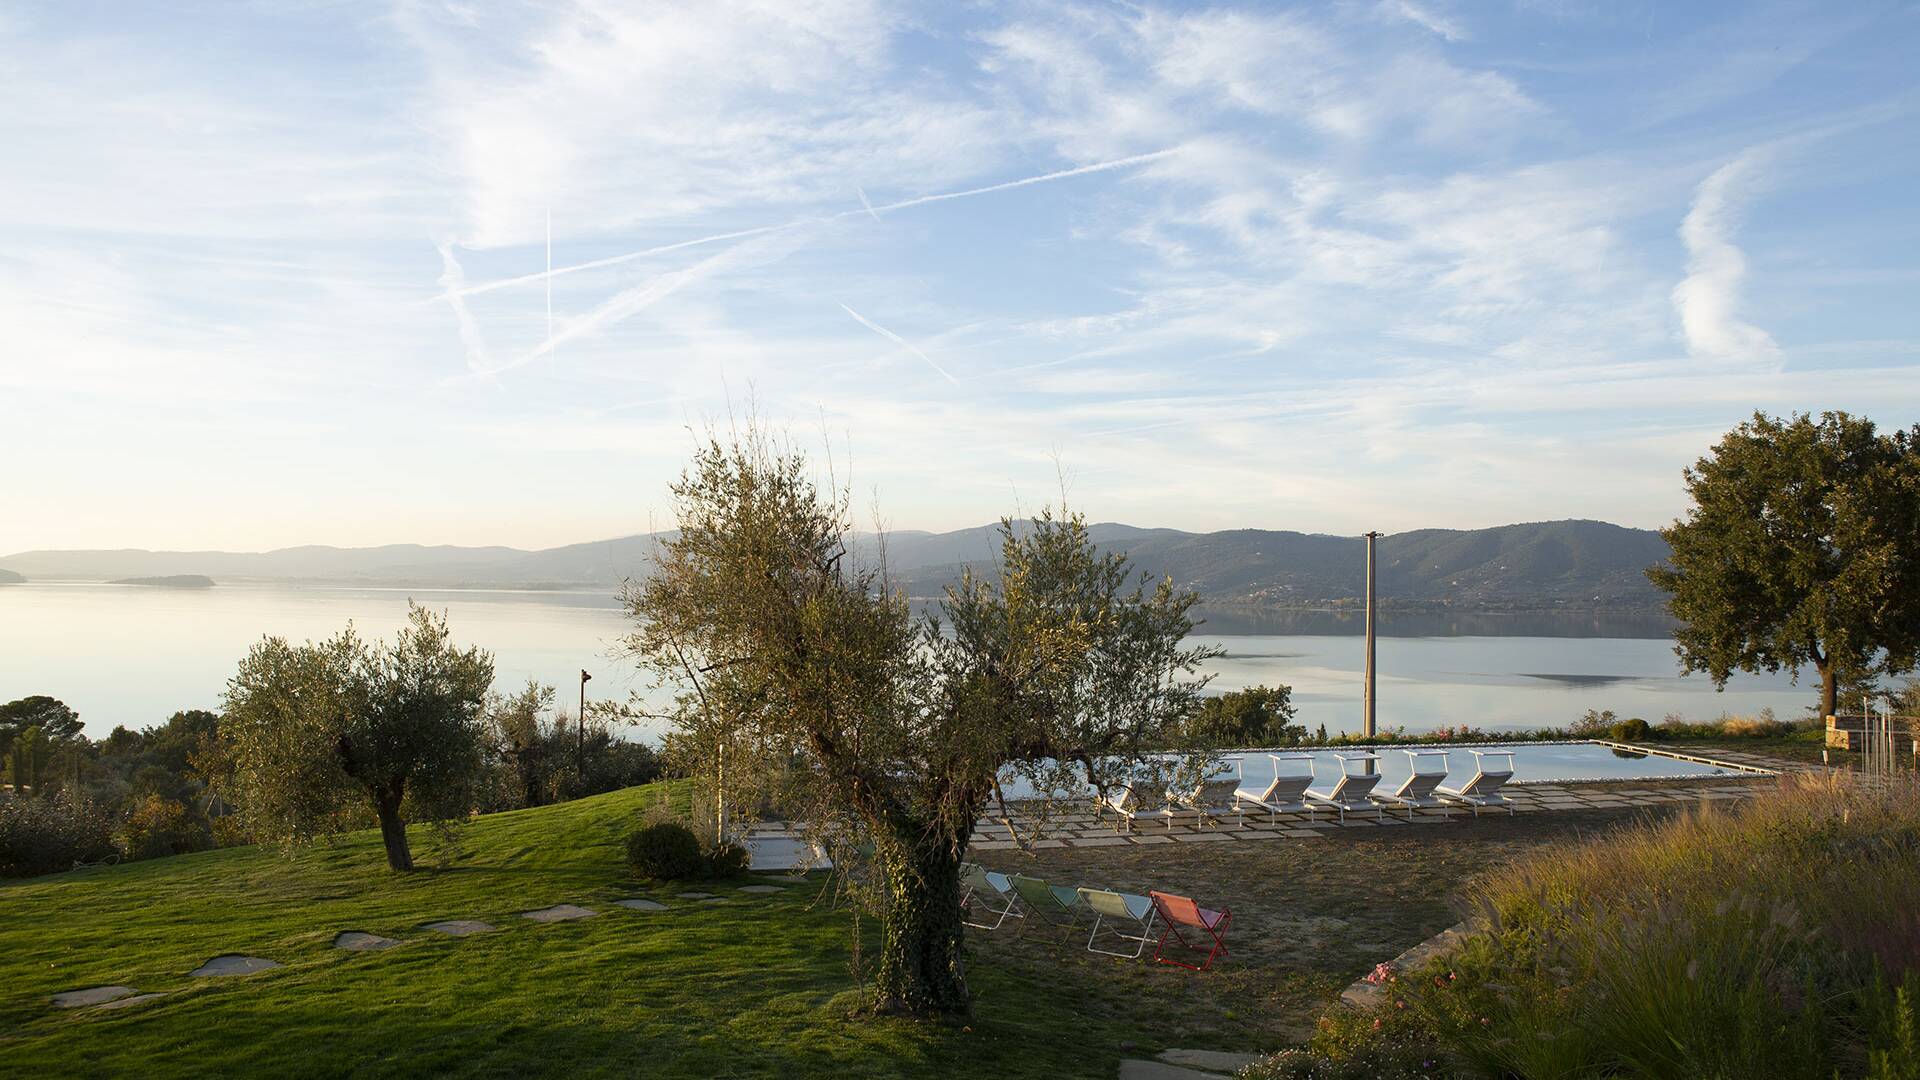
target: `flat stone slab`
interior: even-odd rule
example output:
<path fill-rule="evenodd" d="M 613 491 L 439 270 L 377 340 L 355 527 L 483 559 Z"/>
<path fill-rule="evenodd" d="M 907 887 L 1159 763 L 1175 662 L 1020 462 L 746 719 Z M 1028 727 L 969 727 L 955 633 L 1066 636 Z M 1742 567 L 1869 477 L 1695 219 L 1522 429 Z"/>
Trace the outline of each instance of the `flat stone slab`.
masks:
<path fill-rule="evenodd" d="M 495 927 L 485 922 L 474 920 L 449 920 L 426 924 L 424 928 L 453 936 L 465 936 L 495 931 Z"/>
<path fill-rule="evenodd" d="M 676 894 L 680 899 L 697 900 L 704 900 L 717 898 L 715 894 L 694 891 L 692 892 L 683 892 Z"/>
<path fill-rule="evenodd" d="M 235 954 L 224 954 L 213 958 L 188 974 L 194 977 L 220 977 L 248 975 L 281 967 L 279 963 L 269 959 Z"/>
<path fill-rule="evenodd" d="M 560 904 L 545 908 L 523 912 L 523 917 L 542 923 L 551 923 L 584 919 L 594 917 L 599 913 L 593 910 L 570 904 Z"/>
<path fill-rule="evenodd" d="M 739 887 L 738 891 L 743 893 L 760 894 L 776 894 L 784 891 L 783 887 L 770 885 L 758 884 Z"/>
<path fill-rule="evenodd" d="M 108 985 L 64 992 L 53 995 L 51 1001 L 54 1006 L 60 1008 L 75 1008 L 102 1004 L 138 993 L 134 988 L 116 985 Z"/>
<path fill-rule="evenodd" d="M 165 997 L 166 993 L 158 992 L 152 992 L 122 998 L 97 1006 L 101 1010 L 116 1010 L 139 1005 Z"/>
<path fill-rule="evenodd" d="M 616 901 L 618 905 L 634 910 L 643 911 L 661 911 L 668 910 L 668 906 L 651 900 L 635 898 Z"/>
<path fill-rule="evenodd" d="M 1173 1065 L 1221 1073 L 1232 1074 L 1249 1065 L 1261 1060 L 1261 1055 L 1250 1053 L 1241 1053 L 1177 1048 L 1164 1051 L 1157 1055 L 1158 1060 Z"/>
<path fill-rule="evenodd" d="M 717 896 L 710 896 L 697 901 L 700 903 L 710 905 L 720 905 L 733 903 L 730 899 Z"/>
<path fill-rule="evenodd" d="M 1154 1060 L 1136 1059 L 1122 1059 L 1119 1070 L 1119 1080 L 1221 1080 L 1222 1074 L 1202 1071 Z"/>
<path fill-rule="evenodd" d="M 338 934 L 333 941 L 334 947 L 351 951 L 377 951 L 393 947 L 401 943 L 397 940 L 361 931 L 346 931 Z"/>

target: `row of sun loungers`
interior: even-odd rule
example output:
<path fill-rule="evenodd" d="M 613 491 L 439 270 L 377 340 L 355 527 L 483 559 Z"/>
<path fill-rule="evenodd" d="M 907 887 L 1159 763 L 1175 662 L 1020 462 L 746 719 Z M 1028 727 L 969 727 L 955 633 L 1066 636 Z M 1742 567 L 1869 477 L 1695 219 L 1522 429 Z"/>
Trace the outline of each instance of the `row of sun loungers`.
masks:
<path fill-rule="evenodd" d="M 1040 922 L 1071 936 L 1090 914 L 1093 920 L 1086 945 L 1087 951 L 1131 959 L 1141 958 L 1149 942 L 1155 942 L 1154 961 L 1204 971 L 1216 957 L 1227 954 L 1226 937 L 1232 918 L 1230 909 L 1212 910 L 1201 906 L 1191 898 L 1153 890 L 1144 896 L 1097 888 L 1057 886 L 1031 876 L 999 874 L 972 863 L 962 863 L 962 903 L 968 926 L 990 931 L 998 929 L 1010 919 L 1020 920 L 1021 930 Z"/>
<path fill-rule="evenodd" d="M 1512 751 L 1469 749 L 1475 758 L 1475 772 L 1463 783 L 1448 787 L 1447 750 L 1408 748 L 1411 774 L 1393 792 L 1376 791 L 1381 778 L 1374 765 L 1380 758 L 1373 754 L 1340 754 L 1341 771 L 1328 787 L 1315 787 L 1315 756 L 1308 754 L 1272 754 L 1273 776 L 1264 788 L 1239 787 L 1233 794 L 1232 808 L 1207 806 L 1203 800 L 1204 782 L 1188 790 L 1167 790 L 1163 805 L 1147 804 L 1133 785 L 1122 785 L 1104 797 L 1099 810 L 1113 814 L 1129 831 L 1142 821 L 1164 821 L 1170 830 L 1177 816 L 1190 815 L 1199 823 L 1210 826 L 1231 813 L 1244 828 L 1248 809 L 1265 810 L 1276 823 L 1282 814 L 1304 814 L 1310 822 L 1317 806 L 1334 810 L 1343 823 L 1347 812 L 1371 810 L 1383 818 L 1387 808 L 1404 809 L 1410 821 L 1418 809 L 1462 806 L 1471 808 L 1476 817 L 1483 807 L 1504 808 L 1513 813 L 1512 803 L 1498 792 L 1514 775 Z"/>

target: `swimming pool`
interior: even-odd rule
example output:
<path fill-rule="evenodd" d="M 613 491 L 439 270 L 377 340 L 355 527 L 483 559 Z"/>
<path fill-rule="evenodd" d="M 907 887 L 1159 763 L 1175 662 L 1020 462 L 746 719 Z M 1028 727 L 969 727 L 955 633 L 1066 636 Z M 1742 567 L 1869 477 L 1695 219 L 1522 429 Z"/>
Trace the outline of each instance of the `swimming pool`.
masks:
<path fill-rule="evenodd" d="M 1286 748 L 1224 752 L 1214 780 L 1229 780 L 1239 775 L 1245 787 L 1263 788 L 1274 775 L 1269 754 L 1308 754 L 1313 758 L 1316 786 L 1330 785 L 1342 770 L 1341 757 L 1376 752 L 1381 790 L 1393 790 L 1411 773 L 1409 749 L 1424 752 L 1444 752 L 1451 782 L 1464 782 L 1475 770 L 1475 756 L 1470 750 L 1512 752 L 1514 773 L 1512 784 L 1684 779 L 1757 775 L 1762 771 L 1713 764 L 1593 742 L 1557 742 L 1472 745 L 1319 749 Z M 1005 787 L 1009 801 L 1033 797 L 1032 788 L 1016 779 Z M 1425 762 L 1423 769 L 1431 770 L 1434 765 Z"/>

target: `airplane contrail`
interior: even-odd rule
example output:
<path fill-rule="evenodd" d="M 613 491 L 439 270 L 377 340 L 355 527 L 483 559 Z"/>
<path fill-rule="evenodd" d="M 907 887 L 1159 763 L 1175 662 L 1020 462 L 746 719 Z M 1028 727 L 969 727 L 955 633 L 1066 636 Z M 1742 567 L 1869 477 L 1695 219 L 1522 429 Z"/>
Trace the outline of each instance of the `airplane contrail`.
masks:
<path fill-rule="evenodd" d="M 750 237 L 795 228 L 819 219 L 803 219 L 705 236 L 581 263 L 450 290 L 436 296 L 434 300 L 471 296 L 523 284 L 530 284 L 573 273 L 606 267 L 702 245 Z M 825 220 L 835 220 L 868 213 L 878 219 L 878 212 L 908 208 L 991 193 L 1142 164 L 1180 153 L 1180 146 L 965 190 L 927 195 L 878 206 L 870 204 L 861 191 L 863 209 L 843 211 L 829 216 Z"/>
<path fill-rule="evenodd" d="M 855 320 L 865 327 L 890 340 L 917 356 L 954 385 L 959 385 L 958 380 L 923 351 L 893 332 L 871 321 L 842 302 L 840 306 Z"/>

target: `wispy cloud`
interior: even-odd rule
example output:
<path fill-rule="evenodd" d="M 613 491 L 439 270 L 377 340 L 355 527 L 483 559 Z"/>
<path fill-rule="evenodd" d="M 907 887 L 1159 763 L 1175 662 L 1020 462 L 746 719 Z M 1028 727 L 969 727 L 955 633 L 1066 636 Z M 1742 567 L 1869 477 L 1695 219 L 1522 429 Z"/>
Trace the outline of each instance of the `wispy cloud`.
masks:
<path fill-rule="evenodd" d="M 1775 362 L 1782 356 L 1770 333 L 1740 318 L 1741 292 L 1747 273 L 1746 256 L 1734 240 L 1745 206 L 1764 179 L 1763 170 L 1777 158 L 1777 148 L 1769 144 L 1750 148 L 1713 171 L 1699 185 L 1678 233 L 1688 253 L 1687 275 L 1672 293 L 1690 355 L 1701 360 Z"/>
<path fill-rule="evenodd" d="M 958 385 L 957 379 L 922 350 L 890 330 L 873 322 L 842 302 L 841 308 L 858 323 L 905 349 L 922 360 L 951 384 Z"/>

